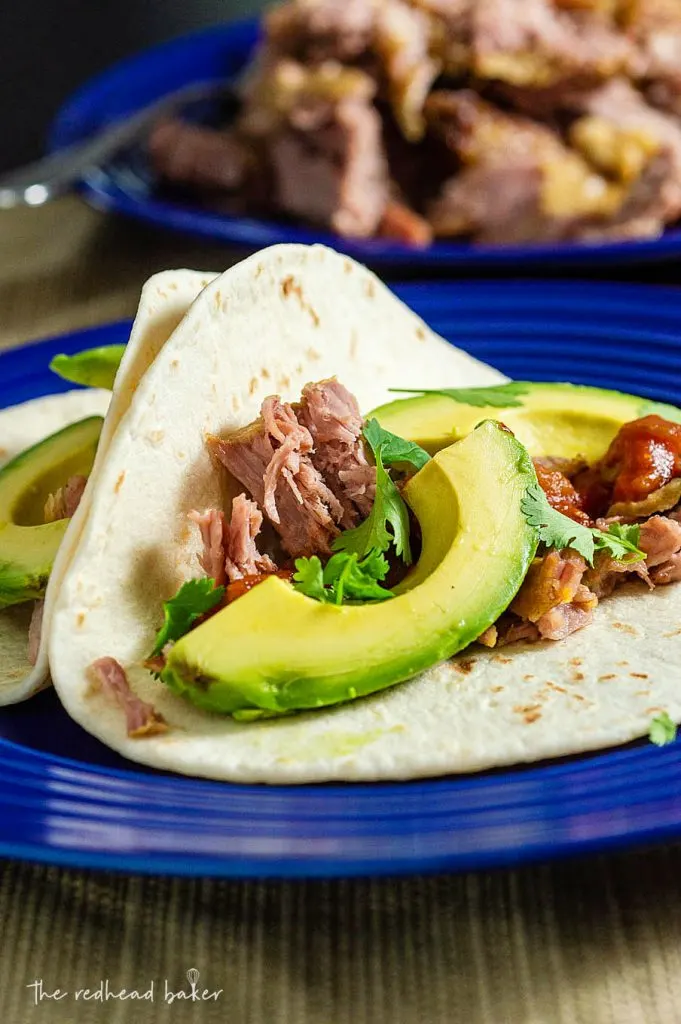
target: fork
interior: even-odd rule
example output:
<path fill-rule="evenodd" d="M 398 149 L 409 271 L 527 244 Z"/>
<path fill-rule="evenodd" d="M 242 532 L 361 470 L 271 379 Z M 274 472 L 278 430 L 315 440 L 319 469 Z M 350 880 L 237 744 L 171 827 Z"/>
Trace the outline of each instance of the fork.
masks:
<path fill-rule="evenodd" d="M 108 161 L 120 150 L 145 136 L 155 121 L 177 111 L 188 104 L 203 100 L 222 97 L 237 99 L 239 94 L 233 83 L 212 80 L 186 85 L 109 124 L 96 134 L 34 162 L 0 176 L 0 209 L 9 209 L 22 205 L 39 206 L 70 191 L 83 176 Z"/>

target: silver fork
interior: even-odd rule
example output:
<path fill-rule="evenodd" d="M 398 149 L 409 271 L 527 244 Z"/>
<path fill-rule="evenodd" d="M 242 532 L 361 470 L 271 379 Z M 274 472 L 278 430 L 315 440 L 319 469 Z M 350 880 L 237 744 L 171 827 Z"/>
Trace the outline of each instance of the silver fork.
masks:
<path fill-rule="evenodd" d="M 156 120 L 177 112 L 186 105 L 202 100 L 221 97 L 238 98 L 236 83 L 213 80 L 186 85 L 111 123 L 93 136 L 39 160 L 0 176 L 0 209 L 9 209 L 22 205 L 39 206 L 71 190 L 86 173 L 100 166 L 113 157 L 119 150 L 145 136 Z"/>

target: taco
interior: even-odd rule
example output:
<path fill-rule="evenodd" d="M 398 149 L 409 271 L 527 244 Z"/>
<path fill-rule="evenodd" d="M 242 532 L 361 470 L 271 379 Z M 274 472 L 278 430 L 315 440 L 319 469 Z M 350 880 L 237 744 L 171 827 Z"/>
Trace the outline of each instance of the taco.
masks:
<path fill-rule="evenodd" d="M 366 270 L 326 249 L 283 246 L 260 252 L 206 287 L 145 374 L 108 448 L 82 537 L 57 596 L 49 640 L 51 675 L 66 710 L 84 728 L 127 757 L 159 768 L 235 781 L 287 782 L 404 778 L 476 770 L 612 745 L 644 735 L 654 719 L 681 719 L 681 699 L 670 669 L 681 652 L 681 524 L 675 519 L 681 470 L 679 411 L 627 396 L 557 385 L 541 398 L 541 386 L 511 381 L 438 338 Z M 400 435 L 394 427 L 404 410 L 390 391 L 406 384 L 420 396 L 404 403 L 420 409 Z M 635 467 L 652 452 L 647 492 Z M 588 458 L 571 451 L 581 439 L 589 446 Z"/>
<path fill-rule="evenodd" d="M 47 684 L 49 675 L 46 642 L 54 597 L 78 541 L 108 444 L 143 373 L 211 275 L 184 271 L 159 273 L 145 285 L 125 353 L 115 347 L 73 357 L 57 357 L 54 367 L 64 376 L 79 383 L 105 385 L 40 398 L 0 411 L 0 706 L 22 701 Z"/>

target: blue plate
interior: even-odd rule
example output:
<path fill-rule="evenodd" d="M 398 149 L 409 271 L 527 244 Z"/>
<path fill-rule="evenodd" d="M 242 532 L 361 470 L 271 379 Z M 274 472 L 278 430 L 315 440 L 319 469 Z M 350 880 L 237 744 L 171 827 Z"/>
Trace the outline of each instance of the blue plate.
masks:
<path fill-rule="evenodd" d="M 591 245 L 572 243 L 494 247 L 477 247 L 455 242 L 438 242 L 425 251 L 381 240 L 344 240 L 319 230 L 270 221 L 219 214 L 186 201 L 170 201 L 160 195 L 144 158 L 137 152 L 122 157 L 108 167 L 89 173 L 79 188 L 85 199 L 97 208 L 122 213 L 161 227 L 254 249 L 280 242 L 327 243 L 367 263 L 407 264 L 414 267 L 519 268 L 550 268 L 622 265 L 667 259 L 681 255 L 681 230 L 674 228 L 658 239 Z M 230 79 L 239 73 L 251 57 L 258 35 L 258 23 L 252 20 L 219 26 L 163 44 L 122 62 L 90 82 L 65 103 L 52 128 L 49 144 L 52 151 L 81 140 L 116 118 L 190 82 Z"/>
<path fill-rule="evenodd" d="M 671 838 L 681 834 L 681 741 L 660 749 L 646 741 L 608 752 L 507 771 L 403 783 L 285 787 L 235 786 L 134 768 L 87 734 L 66 716 L 53 692 L 45 692 L 23 705 L 0 712 L 0 854 L 71 865 L 188 875 L 283 877 L 371 875 L 489 867 Z M 439 332 L 518 379 L 562 379 L 632 391 L 681 405 L 681 296 L 672 290 L 586 284 L 508 282 L 406 285 L 396 291 Z M 53 354 L 127 339 L 128 322 L 62 337 L 0 355 L 0 406 L 60 389 L 46 367 Z"/>

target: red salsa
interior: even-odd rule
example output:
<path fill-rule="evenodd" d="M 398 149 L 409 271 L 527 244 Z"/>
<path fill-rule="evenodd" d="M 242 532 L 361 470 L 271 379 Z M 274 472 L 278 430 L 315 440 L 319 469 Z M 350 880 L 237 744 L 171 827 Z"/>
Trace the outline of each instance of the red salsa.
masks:
<path fill-rule="evenodd" d="M 626 424 L 621 428 L 600 464 L 601 475 L 606 480 L 614 483 L 612 494 L 612 503 L 640 501 L 681 474 L 681 425 L 664 419 L 657 415 L 650 415 Z"/>
<path fill-rule="evenodd" d="M 590 518 L 584 510 L 583 498 L 567 476 L 557 469 L 548 469 L 537 459 L 535 466 L 538 482 L 544 491 L 551 506 L 558 511 L 577 522 L 586 525 L 590 525 Z"/>

